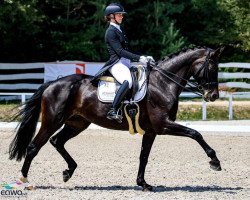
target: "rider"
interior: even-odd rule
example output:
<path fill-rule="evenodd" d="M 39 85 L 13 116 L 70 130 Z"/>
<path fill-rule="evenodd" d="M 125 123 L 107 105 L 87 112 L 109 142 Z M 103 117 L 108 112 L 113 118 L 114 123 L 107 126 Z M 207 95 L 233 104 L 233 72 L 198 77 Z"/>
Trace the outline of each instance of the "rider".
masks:
<path fill-rule="evenodd" d="M 129 90 L 132 86 L 132 79 L 131 74 L 129 69 L 131 65 L 131 61 L 138 62 L 145 64 L 150 61 L 154 61 L 153 56 L 145 56 L 132 53 L 128 48 L 128 41 L 126 36 L 123 30 L 121 29 L 120 24 L 122 23 L 123 17 L 126 13 L 122 5 L 118 3 L 111 3 L 106 7 L 104 12 L 105 18 L 109 23 L 109 27 L 107 29 L 105 35 L 105 40 L 110 57 L 102 69 L 97 73 L 93 79 L 94 80 L 98 78 L 104 74 L 108 70 L 113 76 L 121 85 L 117 92 L 113 102 L 110 110 L 107 114 L 107 118 L 111 120 L 115 119 L 120 123 L 122 118 L 118 113 L 118 109 L 121 102 Z"/>

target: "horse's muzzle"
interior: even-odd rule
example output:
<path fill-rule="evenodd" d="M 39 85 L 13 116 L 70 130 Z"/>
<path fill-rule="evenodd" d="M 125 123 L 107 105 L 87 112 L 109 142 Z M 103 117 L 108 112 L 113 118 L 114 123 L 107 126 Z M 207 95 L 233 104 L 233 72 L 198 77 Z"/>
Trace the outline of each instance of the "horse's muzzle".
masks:
<path fill-rule="evenodd" d="M 204 100 L 208 102 L 209 101 L 213 102 L 217 99 L 219 98 L 219 94 L 218 90 L 212 90 L 214 91 L 209 90 L 211 91 L 206 91 L 203 96 Z"/>

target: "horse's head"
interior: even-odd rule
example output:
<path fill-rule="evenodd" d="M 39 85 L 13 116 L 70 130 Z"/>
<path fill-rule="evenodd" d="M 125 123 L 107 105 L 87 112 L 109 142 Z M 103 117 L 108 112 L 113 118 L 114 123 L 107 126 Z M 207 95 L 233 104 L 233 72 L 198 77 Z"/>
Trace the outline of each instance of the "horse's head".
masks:
<path fill-rule="evenodd" d="M 198 82 L 199 88 L 203 94 L 203 97 L 205 101 L 214 101 L 219 98 L 218 83 L 218 64 L 221 52 L 222 52 L 224 48 L 219 48 L 215 50 L 208 49 L 210 50 L 206 50 L 204 55 L 193 63 L 193 75 L 194 79 Z"/>

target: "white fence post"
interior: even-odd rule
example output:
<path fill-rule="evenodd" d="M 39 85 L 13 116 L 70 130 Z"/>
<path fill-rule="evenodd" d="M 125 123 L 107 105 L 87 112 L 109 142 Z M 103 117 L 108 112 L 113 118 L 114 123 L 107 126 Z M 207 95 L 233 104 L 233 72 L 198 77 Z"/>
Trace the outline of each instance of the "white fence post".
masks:
<path fill-rule="evenodd" d="M 203 100 L 202 105 L 202 120 L 206 120 L 207 118 L 207 112 L 206 105 L 207 105 L 205 100 Z"/>
<path fill-rule="evenodd" d="M 229 109 L 228 107 L 229 111 L 228 109 L 229 113 L 229 120 L 233 120 L 233 101 L 232 103 L 233 99 L 233 96 L 231 92 L 229 95 Z"/>
<path fill-rule="evenodd" d="M 21 102 L 24 103 L 25 103 L 26 97 L 25 99 L 25 94 L 21 94 Z"/>

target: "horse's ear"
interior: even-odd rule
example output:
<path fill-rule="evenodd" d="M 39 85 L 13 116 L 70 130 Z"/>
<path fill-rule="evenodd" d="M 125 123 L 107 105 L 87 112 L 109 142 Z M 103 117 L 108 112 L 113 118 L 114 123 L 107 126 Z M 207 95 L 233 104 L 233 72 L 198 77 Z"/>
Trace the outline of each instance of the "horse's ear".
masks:
<path fill-rule="evenodd" d="M 217 48 L 211 56 L 211 58 L 218 61 L 221 55 L 221 54 L 225 48 L 224 46 Z"/>

